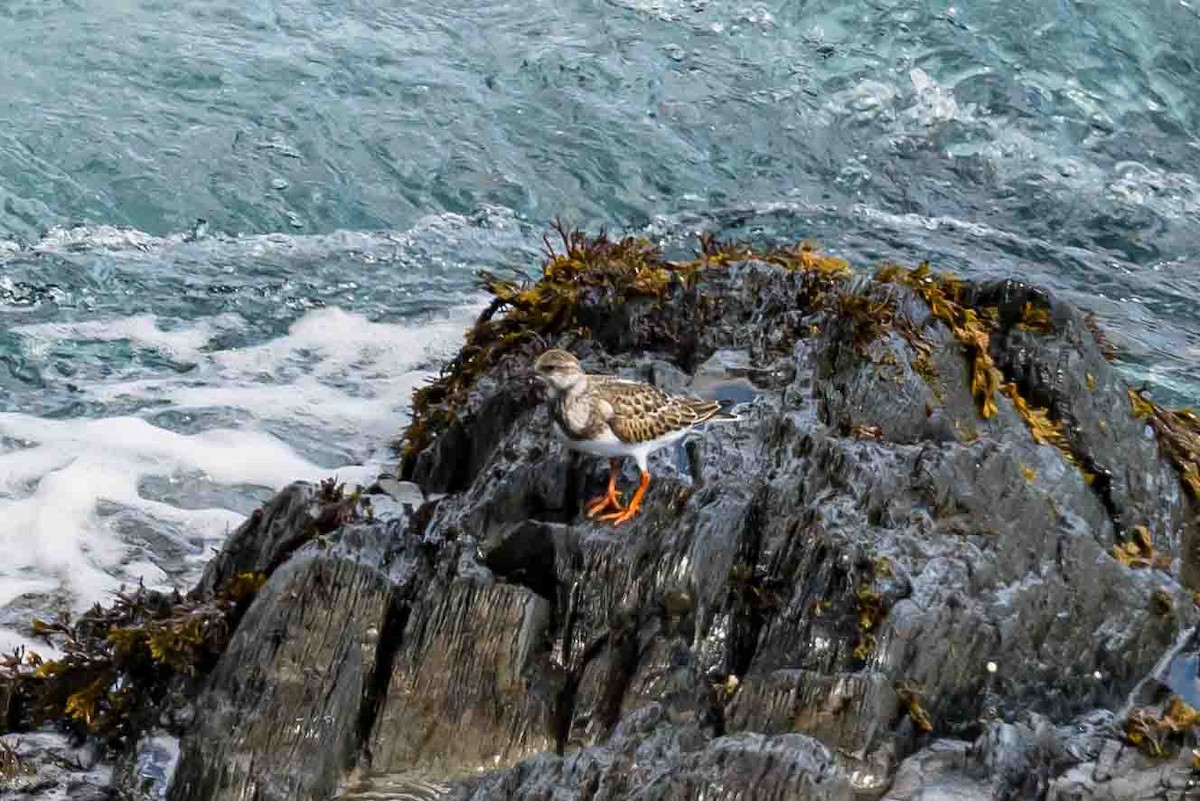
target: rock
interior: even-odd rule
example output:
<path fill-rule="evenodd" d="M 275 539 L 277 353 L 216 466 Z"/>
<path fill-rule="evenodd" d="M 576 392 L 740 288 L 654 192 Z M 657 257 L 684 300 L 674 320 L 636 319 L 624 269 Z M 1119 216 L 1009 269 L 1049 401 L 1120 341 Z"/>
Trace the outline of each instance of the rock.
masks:
<path fill-rule="evenodd" d="M 560 798 L 587 798 L 593 801 L 614 801 L 634 797 L 651 801 L 681 801 L 700 797 L 717 801 L 751 798 L 766 801 L 851 801 L 854 797 L 850 780 L 840 771 L 828 750 L 812 738 L 795 734 L 775 735 L 742 734 L 708 739 L 688 736 L 688 730 L 664 724 L 664 709 L 652 704 L 627 717 L 605 746 L 590 747 L 568 757 L 536 757 L 521 763 L 511 771 L 461 785 L 447 796 L 462 801 L 501 799 L 521 801 L 546 798 L 551 793 Z"/>
<path fill-rule="evenodd" d="M 882 793 L 901 758 L 926 744 L 924 715 L 941 735 L 974 737 L 982 730 L 1022 748 L 990 746 L 980 780 L 955 776 L 946 782 L 1008 789 L 1034 763 L 1037 794 L 1060 761 L 1045 755 L 1050 731 L 1096 709 L 1115 709 L 1196 616 L 1178 576 L 1124 566 L 1109 553 L 1135 523 L 1153 528 L 1157 548 L 1186 551 L 1196 515 L 1174 472 L 1130 410 L 1124 386 L 1100 354 L 1077 312 L 1055 304 L 1052 329 L 1036 333 L 1019 328 L 1014 312 L 1042 296 L 1015 284 L 984 286 L 967 293 L 998 316 L 993 348 L 1002 377 L 1066 425 L 1063 451 L 1037 439 L 1017 401 L 997 393 L 997 415 L 984 420 L 970 388 L 969 362 L 955 336 L 907 287 L 859 281 L 850 291 L 868 299 L 886 295 L 895 301 L 895 322 L 864 344 L 856 340 L 856 321 L 797 306 L 800 279 L 777 268 L 748 262 L 704 287 L 718 311 L 697 320 L 685 355 L 667 350 L 623 362 L 611 353 L 661 345 L 678 307 L 626 309 L 623 328 L 596 329 L 608 353 L 586 353 L 585 366 L 629 369 L 652 378 L 665 357 L 703 366 L 703 384 L 727 364 L 759 382 L 738 423 L 712 428 L 704 441 L 703 487 L 678 476 L 673 453 L 656 456 L 646 514 L 619 532 L 579 521 L 580 500 L 600 488 L 603 465 L 567 457 L 547 435 L 544 409 L 517 402 L 526 389 L 506 385 L 504 368 L 472 398 L 453 437 L 438 442 L 418 460 L 417 477 L 438 473 L 482 431 L 492 456 L 460 474 L 458 490 L 442 500 L 428 533 L 508 546 L 540 566 L 517 579 L 551 601 L 550 667 L 566 673 L 563 746 L 589 748 L 604 743 L 624 716 L 648 702 L 662 703 L 668 714 L 700 727 L 705 734 L 804 732 L 832 747 L 863 793 Z M 1020 714 L 1039 722 L 1030 731 L 986 728 L 984 721 Z M 1128 451 L 1134 464 L 1120 481 L 1098 480 Z M 931 356 L 925 365 L 905 330 L 922 331 Z M 1153 611 L 1159 586 L 1171 598 L 1166 615 Z M 1061 363 L 1093 378 L 1061 379 Z M 749 353 L 748 360 L 704 355 Z"/>
<path fill-rule="evenodd" d="M 435 801 L 446 798 L 455 788 L 442 782 L 427 779 L 419 772 L 404 772 L 399 774 L 379 775 L 371 775 L 351 783 L 345 792 L 338 796 L 338 801 Z"/>
<path fill-rule="evenodd" d="M 69 799 L 73 801 L 116 801 L 117 795 L 111 783 L 112 770 L 110 765 L 98 763 L 96 744 L 73 745 L 65 735 L 47 732 L 0 737 L 0 799 L 7 801 L 41 801 L 45 799 Z"/>
<path fill-rule="evenodd" d="M 377 482 L 380 489 L 398 503 L 408 505 L 415 508 L 420 506 L 425 499 L 420 487 L 413 482 L 401 481 L 391 478 L 383 477 Z"/>
<path fill-rule="evenodd" d="M 941 739 L 934 742 L 906 759 L 900 764 L 890 788 L 884 796 L 884 801 L 992 801 L 994 795 L 988 782 L 970 775 L 973 767 L 971 744 L 963 741 Z"/>
<path fill-rule="evenodd" d="M 356 764 L 364 733 L 369 730 L 391 667 L 392 652 L 405 615 L 403 602 L 412 585 L 421 556 L 404 550 L 404 540 L 396 535 L 404 520 L 347 527 L 328 540 L 306 544 L 271 576 L 246 614 L 200 696 L 195 728 L 184 739 L 168 797 L 174 801 L 253 797 L 266 801 L 328 798 L 347 771 Z M 302 494 L 295 486 L 287 492 Z"/>
<path fill-rule="evenodd" d="M 906 759 L 900 766 L 884 801 L 931 801 L 935 799 L 1011 799 L 1046 798 L 1063 775 L 1075 775 L 1082 763 L 1099 758 L 1114 745 L 1125 751 L 1137 753 L 1111 739 L 1115 733 L 1112 713 L 1100 710 L 1058 727 L 1051 726 L 1044 717 L 1027 713 L 1014 722 L 992 721 L 973 743 L 957 740 L 937 740 Z"/>
<path fill-rule="evenodd" d="M 1016 325 L 1005 325 L 993 348 L 999 367 L 1030 402 L 1049 409 L 1060 420 L 1085 469 L 1097 477 L 1092 488 L 1120 534 L 1139 524 L 1149 527 L 1157 550 L 1184 555 L 1184 576 L 1191 585 L 1200 586 L 1196 548 L 1200 547 L 1200 522 L 1195 509 L 1184 497 L 1178 474 L 1160 455 L 1154 436 L 1145 421 L 1128 413 L 1127 385 L 1093 344 L 1093 336 L 1079 310 L 1015 281 L 980 285 L 973 302 L 998 308 L 1002 324 L 1018 320 L 1026 303 L 1045 302 L 1055 328 L 1052 336 L 1038 334 Z"/>
<path fill-rule="evenodd" d="M 478 378 L 453 423 L 409 462 L 408 476 L 378 489 L 426 501 L 408 515 L 404 502 L 314 540 L 344 520 L 318 508 L 312 487 L 291 486 L 236 532 L 206 571 L 199 591 L 211 592 L 238 572 L 271 572 L 204 687 L 165 796 L 173 801 L 309 799 L 376 797 L 389 791 L 458 798 L 1075 799 L 1138 797 L 1154 781 L 1178 784 L 1180 763 L 1151 763 L 1117 741 L 1117 712 L 1162 685 L 1164 664 L 1199 619 L 1187 583 L 1196 571 L 1196 510 L 1077 313 L 1019 284 L 968 286 L 958 297 L 996 322 L 984 344 L 1003 392 L 972 390 L 984 357 L 907 283 L 856 279 L 836 288 L 836 303 L 821 301 L 809 276 L 758 261 L 703 274 L 663 302 L 585 303 L 577 312 L 594 339 L 571 343 L 587 367 L 718 395 L 729 388 L 740 419 L 711 427 L 688 454 L 657 453 L 643 513 L 620 529 L 582 519 L 582 504 L 605 483 L 606 463 L 567 454 L 550 435 L 547 414 L 520 358 L 502 360 Z M 1174 559 L 1135 569 L 1112 555 L 1137 525 L 1148 527 L 1155 550 Z M 1031 304 L 1048 312 L 1046 325 L 1025 325 Z"/>
<path fill-rule="evenodd" d="M 1111 739 L 1106 745 L 1098 760 L 1073 767 L 1052 781 L 1045 797 L 1047 801 L 1157 801 L 1161 799 L 1194 797 L 1197 787 L 1190 751 L 1185 750 L 1172 760 L 1151 760 L 1124 744 Z"/>
<path fill-rule="evenodd" d="M 206 566 L 196 589 L 197 594 L 209 597 L 238 573 L 269 572 L 283 563 L 297 546 L 312 537 L 307 525 L 315 515 L 316 499 L 311 487 L 300 482 L 288 487 L 261 508 L 255 511 L 246 522 L 231 534 L 222 548 Z"/>
<path fill-rule="evenodd" d="M 531 684 L 537 653 L 544 639 L 548 603 L 523 587 L 470 578 L 428 589 L 425 600 L 411 607 L 383 702 L 369 742 L 372 769 L 388 771 L 419 768 L 445 778 L 471 773 L 481 766 L 501 766 L 555 747 L 555 695 Z"/>

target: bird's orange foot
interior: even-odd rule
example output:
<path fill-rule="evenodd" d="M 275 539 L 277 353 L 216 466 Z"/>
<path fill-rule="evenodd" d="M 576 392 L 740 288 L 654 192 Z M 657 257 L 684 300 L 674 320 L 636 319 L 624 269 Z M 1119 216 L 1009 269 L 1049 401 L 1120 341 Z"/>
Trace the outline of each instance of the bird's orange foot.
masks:
<path fill-rule="evenodd" d="M 610 522 L 616 527 L 630 520 L 639 510 L 650 483 L 650 474 L 643 469 L 638 487 L 631 499 L 629 506 L 622 511 L 599 516 L 598 520 Z"/>
<path fill-rule="evenodd" d="M 626 509 L 621 502 L 621 495 L 612 488 L 606 494 L 595 499 L 589 502 L 586 507 L 586 516 L 589 520 L 600 514 L 614 509 L 617 514 L 623 513 Z"/>
<path fill-rule="evenodd" d="M 615 528 L 633 518 L 641 508 L 640 496 L 635 498 L 626 509 L 613 513 L 602 515 L 597 519 L 601 521 L 611 522 Z"/>

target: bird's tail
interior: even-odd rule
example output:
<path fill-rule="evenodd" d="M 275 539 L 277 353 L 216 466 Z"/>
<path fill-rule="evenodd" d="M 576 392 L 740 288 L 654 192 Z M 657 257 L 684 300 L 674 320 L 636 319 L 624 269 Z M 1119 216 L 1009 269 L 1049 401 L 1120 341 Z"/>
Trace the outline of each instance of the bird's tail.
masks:
<path fill-rule="evenodd" d="M 704 419 L 704 422 L 731 422 L 741 420 L 740 416 L 734 413 L 730 410 L 734 404 L 730 401 L 718 400 L 712 403 L 714 407 L 711 414 Z"/>

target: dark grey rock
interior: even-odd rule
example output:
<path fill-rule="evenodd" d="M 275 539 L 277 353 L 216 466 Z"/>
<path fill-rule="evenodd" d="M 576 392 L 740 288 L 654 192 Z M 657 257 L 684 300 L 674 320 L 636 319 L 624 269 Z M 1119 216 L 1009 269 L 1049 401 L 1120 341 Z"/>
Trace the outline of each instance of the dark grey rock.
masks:
<path fill-rule="evenodd" d="M 168 797 L 174 801 L 254 797 L 262 801 L 328 798 L 348 770 L 356 764 L 365 731 L 370 727 L 390 665 L 390 644 L 403 626 L 405 598 L 416 575 L 419 556 L 404 551 L 399 533 L 403 520 L 385 524 L 350 526 L 328 539 L 308 543 L 271 576 L 247 612 L 199 699 L 195 727 L 184 739 Z"/>
<path fill-rule="evenodd" d="M 1050 409 L 1057 418 L 1065 421 L 1065 429 L 1085 468 L 1097 476 L 1096 494 L 1110 514 L 1119 535 L 1139 524 L 1149 527 L 1158 550 L 1184 556 L 1184 574 L 1192 585 L 1200 584 L 1200 576 L 1194 575 L 1200 543 L 1200 519 L 1185 498 L 1176 472 L 1159 455 L 1155 438 L 1147 423 L 1128 414 L 1127 385 L 1095 346 L 1081 312 L 1041 291 L 1016 282 L 1009 281 L 982 285 L 976 290 L 976 302 L 997 307 L 1004 327 L 993 348 L 1000 367 L 1033 403 Z M 1010 324 L 1018 318 L 1026 302 L 1048 304 L 1055 329 L 1054 336 L 1038 335 Z"/>
<path fill-rule="evenodd" d="M 743 734 L 707 739 L 690 730 L 665 724 L 666 712 L 658 705 L 650 705 L 628 715 L 605 746 L 590 747 L 568 757 L 540 756 L 524 761 L 509 771 L 462 784 L 447 796 L 461 801 L 526 800 L 553 798 L 584 798 L 594 801 L 635 798 L 657 801 L 760 799 L 764 801 L 849 801 L 855 797 L 849 778 L 837 767 L 831 753 L 815 739 L 795 734 L 775 735 Z"/>
<path fill-rule="evenodd" d="M 1119 751 L 1137 752 L 1115 740 L 1117 732 L 1112 712 L 1099 710 L 1060 726 L 1054 727 L 1042 716 L 1027 713 L 1012 723 L 994 719 L 974 742 L 943 739 L 934 742 L 904 760 L 900 765 L 884 801 L 927 801 L 957 798 L 982 801 L 1046 798 L 1067 777 L 1072 777 L 1063 787 L 1075 792 L 1097 792 L 1106 781 L 1085 763 L 1103 758 L 1115 745 Z M 1136 759 L 1132 763 L 1146 764 Z"/>
<path fill-rule="evenodd" d="M 297 546 L 312 536 L 307 528 L 314 516 L 316 502 L 313 488 L 302 483 L 295 483 L 285 489 L 261 508 L 252 513 L 249 519 L 229 536 L 222 548 L 207 565 L 195 591 L 206 598 L 211 596 L 239 573 L 268 572 L 283 563 Z"/>
<path fill-rule="evenodd" d="M 896 690 L 900 684 L 917 690 L 938 734 L 993 737 L 1022 747 L 977 746 L 990 756 L 969 783 L 1043 795 L 1051 772 L 1072 761 L 1057 755 L 1056 728 L 1095 708 L 1115 710 L 1196 614 L 1178 576 L 1120 565 L 1109 552 L 1134 524 L 1149 525 L 1163 551 L 1185 547 L 1195 515 L 1172 469 L 1131 413 L 1125 390 L 1073 312 L 1055 307 L 1056 330 L 1039 335 L 1014 328 L 1011 310 L 1031 297 L 1022 287 L 979 289 L 978 302 L 999 305 L 1002 330 L 994 339 L 997 363 L 1028 397 L 1068 423 L 1074 465 L 1054 448 L 1037 442 L 1009 400 L 998 396 L 999 414 L 984 421 L 968 388 L 967 361 L 954 337 L 906 288 L 859 282 L 855 291 L 894 300 L 900 327 L 925 331 L 935 375 L 912 367 L 916 354 L 906 338 L 890 330 L 860 349 L 849 322 L 796 306 L 801 279 L 776 269 L 747 263 L 707 288 L 720 302 L 720 315 L 697 322 L 686 353 L 664 350 L 677 364 L 703 366 L 696 386 L 744 377 L 758 382 L 737 423 L 712 428 L 705 439 L 702 487 L 678 474 L 676 454 L 657 455 L 647 510 L 630 528 L 617 531 L 577 521 L 582 500 L 602 485 L 603 465 L 567 456 L 546 436 L 544 410 L 490 399 L 486 392 L 507 393 L 502 375 L 472 403 L 512 414 L 486 417 L 492 457 L 473 469 L 462 491 L 441 501 L 429 534 L 472 538 L 525 554 L 528 574 L 510 576 L 553 602 L 549 665 L 566 676 L 561 745 L 587 749 L 606 742 L 625 714 L 647 701 L 661 703 L 671 719 L 705 732 L 808 733 L 834 749 L 863 792 L 883 792 L 899 760 L 925 742 Z M 597 335 L 609 349 L 658 345 L 675 312 L 635 308 L 624 312 L 627 328 Z M 1127 449 L 1141 482 L 1098 486 L 1085 475 L 1121 461 Z M 606 367 L 648 365 L 651 380 L 663 359 L 624 363 L 593 351 L 592 363 Z M 424 457 L 430 465 L 450 458 L 462 442 L 437 443 Z M 866 632 L 859 621 L 865 598 L 877 598 L 881 612 Z M 1155 614 L 1150 597 L 1161 586 L 1174 600 L 1169 614 Z M 468 411 L 460 436 L 470 439 L 484 417 Z M 1020 713 L 1027 721 L 996 729 L 986 722 Z M 1084 371 L 1077 382 L 1061 379 L 1062 364 Z M 1033 784 L 1016 790 L 1016 776 L 1031 776 Z M 876 438 L 853 436 L 856 428 L 875 430 Z"/>
<path fill-rule="evenodd" d="M 1045 797 L 1047 801 L 1163 801 L 1195 798 L 1200 791 L 1192 765 L 1191 750 L 1185 750 L 1172 759 L 1154 760 L 1146 757 L 1127 745 L 1115 740 L 1109 740 L 1096 760 L 1070 768 L 1051 782 Z"/>
<path fill-rule="evenodd" d="M 1185 584 L 1195 568 L 1196 511 L 1075 312 L 1052 302 L 1053 331 L 1038 334 L 1015 327 L 1024 303 L 1046 299 L 1016 284 L 975 287 L 972 302 L 996 307 L 1000 324 L 991 349 L 1005 379 L 1067 426 L 1070 456 L 1036 440 L 1008 397 L 986 421 L 970 391 L 966 355 L 952 333 L 906 287 L 856 280 L 852 292 L 896 304 L 896 321 L 865 343 L 857 323 L 814 305 L 812 278 L 756 262 L 709 275 L 665 302 L 580 310 L 595 339 L 575 346 L 587 366 L 721 397 L 737 405 L 739 420 L 712 426 L 688 453 L 657 453 L 643 514 L 619 530 L 581 519 L 582 504 L 604 486 L 606 463 L 569 455 L 550 437 L 547 414 L 520 358 L 502 361 L 479 381 L 457 422 L 414 460 L 409 472 L 427 501 L 408 518 L 397 508 L 290 551 L 312 534 L 313 490 L 292 486 L 235 534 L 206 573 L 200 590 L 211 592 L 235 573 L 279 566 L 244 618 L 199 701 L 166 796 L 174 801 L 324 799 L 348 787 L 346 799 L 409 792 L 474 799 L 868 799 L 1140 798 L 1155 767 L 1117 741 L 1116 715 L 1134 697 L 1159 691 L 1165 657 L 1199 619 Z M 1110 554 L 1136 524 L 1150 527 L 1158 550 L 1176 557 L 1176 572 L 1126 568 Z M 1173 763 L 1157 767 L 1160 782 L 1178 783 Z M 932 347 L 918 366 L 914 330 Z"/>
<path fill-rule="evenodd" d="M 937 740 L 902 762 L 890 787 L 884 796 L 884 801 L 993 801 L 994 795 L 990 783 L 971 774 L 981 772 L 976 769 L 970 743 L 957 740 Z"/>
<path fill-rule="evenodd" d="M 7 801 L 48 801 L 60 799 L 67 801 L 114 801 L 119 797 L 112 785 L 112 766 L 98 761 L 98 752 L 94 744 L 75 745 L 64 735 L 48 732 L 38 732 L 18 735 L 7 735 L 0 739 L 0 748 L 4 749 L 6 755 L 15 755 L 18 761 L 13 771 L 0 774 L 0 799 Z"/>
<path fill-rule="evenodd" d="M 509 764 L 531 754 L 555 748 L 554 696 L 529 691 L 533 643 L 542 644 L 548 602 L 521 586 L 468 579 L 428 588 L 425 597 L 412 607 L 382 704 L 369 741 L 373 769 L 387 771 L 420 768 L 439 776 L 462 775 L 478 768 Z"/>

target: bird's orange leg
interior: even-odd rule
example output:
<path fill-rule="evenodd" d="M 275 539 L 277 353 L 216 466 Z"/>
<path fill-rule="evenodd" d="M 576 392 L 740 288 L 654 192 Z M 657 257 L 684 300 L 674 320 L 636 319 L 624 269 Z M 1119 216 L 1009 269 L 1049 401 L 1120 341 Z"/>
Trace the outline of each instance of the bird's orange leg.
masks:
<path fill-rule="evenodd" d="M 624 511 L 600 516 L 599 520 L 610 521 L 616 526 L 628 521 L 639 511 L 641 503 L 650 484 L 650 472 L 642 470 L 639 484 L 628 506 Z"/>
<path fill-rule="evenodd" d="M 612 509 L 619 513 L 623 512 L 624 508 L 621 502 L 620 494 L 617 490 L 616 485 L 620 464 L 620 459 L 614 458 L 610 460 L 610 476 L 606 494 L 588 502 L 586 509 L 586 517 L 590 519 L 601 513 Z"/>

